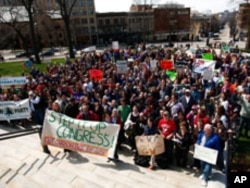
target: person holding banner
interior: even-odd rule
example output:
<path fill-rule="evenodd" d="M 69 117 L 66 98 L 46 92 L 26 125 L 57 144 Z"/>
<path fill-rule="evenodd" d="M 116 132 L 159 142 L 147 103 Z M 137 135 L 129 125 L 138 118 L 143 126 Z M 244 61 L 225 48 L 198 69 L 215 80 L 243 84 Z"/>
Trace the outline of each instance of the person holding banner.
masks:
<path fill-rule="evenodd" d="M 151 135 L 159 134 L 159 131 L 157 126 L 153 124 L 154 120 L 154 118 L 153 117 L 149 117 L 147 121 L 147 124 L 148 125 L 144 126 L 144 135 L 148 136 Z M 155 168 L 156 164 L 156 160 L 155 156 L 156 158 L 155 154 L 152 154 L 150 160 L 150 167 L 149 165 L 148 169 L 153 170 Z"/>
<path fill-rule="evenodd" d="M 113 109 L 112 112 L 111 116 L 109 113 L 105 113 L 104 116 L 104 122 L 111 124 L 117 124 L 121 125 L 121 121 L 118 115 L 118 111 L 117 109 Z M 115 161 L 119 161 L 118 150 L 118 144 L 117 142 L 114 153 L 114 157 L 113 158 L 109 157 L 108 158 L 107 162 L 113 161 L 117 162 Z"/>
<path fill-rule="evenodd" d="M 213 132 L 213 127 L 211 124 L 207 123 L 206 125 L 205 123 L 204 129 L 198 136 L 197 143 L 198 145 L 213 149 L 219 151 L 220 151 L 220 139 L 218 135 Z M 207 186 L 207 183 L 211 174 L 212 170 L 212 164 L 209 163 L 204 161 L 201 161 L 201 167 L 202 173 L 200 177 L 201 180 L 202 178 L 202 184 L 203 186 Z"/>
<path fill-rule="evenodd" d="M 36 123 L 41 126 L 39 133 L 40 139 L 42 134 L 42 129 L 45 115 L 45 111 L 46 107 L 47 106 L 45 102 L 46 102 L 44 98 L 42 98 L 39 94 L 35 93 L 37 91 L 32 91 L 32 90 L 28 92 L 29 97 L 29 101 L 31 112 L 31 116 L 35 122 Z M 42 145 L 43 148 L 43 152 L 49 154 L 50 156 L 50 152 L 47 145 Z M 53 104 L 52 107 L 53 109 Z"/>

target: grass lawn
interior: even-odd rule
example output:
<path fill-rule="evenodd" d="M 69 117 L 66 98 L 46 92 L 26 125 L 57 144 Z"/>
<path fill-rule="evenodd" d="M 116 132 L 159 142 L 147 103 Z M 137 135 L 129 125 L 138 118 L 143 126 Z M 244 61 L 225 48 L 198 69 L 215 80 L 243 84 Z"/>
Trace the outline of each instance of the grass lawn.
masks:
<path fill-rule="evenodd" d="M 29 70 L 28 70 L 23 67 L 24 61 L 18 61 L 16 62 L 10 62 L 0 63 L 0 76 L 21 76 L 23 74 L 29 74 Z M 43 72 L 47 71 L 46 70 L 46 63 L 42 62 L 41 64 L 34 64 L 33 66 Z M 59 64 L 64 63 L 64 58 L 60 58 L 56 59 L 51 59 L 51 63 L 54 64 L 54 63 Z"/>

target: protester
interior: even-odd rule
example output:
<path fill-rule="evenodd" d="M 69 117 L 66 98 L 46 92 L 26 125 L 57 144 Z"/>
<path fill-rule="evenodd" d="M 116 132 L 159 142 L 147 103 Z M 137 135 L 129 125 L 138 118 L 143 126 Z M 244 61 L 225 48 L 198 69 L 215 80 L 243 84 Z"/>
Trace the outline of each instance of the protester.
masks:
<path fill-rule="evenodd" d="M 165 157 L 166 157 L 169 164 L 171 164 L 173 161 L 174 154 L 173 147 L 174 146 L 173 143 L 172 139 L 176 130 L 176 126 L 174 122 L 170 117 L 169 113 L 166 111 L 163 112 L 163 117 L 159 120 L 158 125 L 158 127 L 159 131 L 164 138 L 165 152 Z"/>
<path fill-rule="evenodd" d="M 159 134 L 159 132 L 157 126 L 153 124 L 155 122 L 153 122 L 154 120 L 151 116 L 149 119 L 148 117 L 147 124 L 148 125 L 144 126 L 144 133 L 143 135 L 147 136 Z M 152 170 L 156 167 L 155 154 L 152 154 L 150 160 L 150 166 L 148 167 L 151 171 Z"/>
<path fill-rule="evenodd" d="M 179 130 L 175 133 L 174 137 L 179 141 L 175 143 L 175 157 L 177 166 L 180 166 L 186 168 L 187 166 L 188 157 L 189 147 L 191 143 L 191 136 L 187 128 L 186 122 L 184 121 L 182 121 L 179 126 Z"/>
<path fill-rule="evenodd" d="M 213 132 L 213 126 L 210 124 L 205 124 L 204 129 L 205 130 L 201 132 L 198 137 L 197 144 L 202 146 L 216 150 L 219 152 L 220 150 L 220 139 L 218 135 Z M 211 174 L 212 170 L 212 164 L 209 163 L 204 161 L 201 161 L 201 169 L 202 173 L 200 177 L 202 180 L 202 184 L 203 186 L 207 186 L 207 183 Z"/>

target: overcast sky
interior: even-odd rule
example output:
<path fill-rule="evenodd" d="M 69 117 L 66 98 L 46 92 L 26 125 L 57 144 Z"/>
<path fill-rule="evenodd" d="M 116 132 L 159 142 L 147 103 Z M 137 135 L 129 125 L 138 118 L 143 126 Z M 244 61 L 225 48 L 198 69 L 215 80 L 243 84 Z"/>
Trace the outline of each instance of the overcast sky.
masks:
<path fill-rule="evenodd" d="M 197 10 L 201 12 L 208 11 L 210 10 L 213 13 L 221 12 L 225 10 L 227 10 L 231 11 L 236 8 L 237 8 L 236 3 L 231 3 L 231 1 L 241 1 L 239 0 L 175 0 L 171 1 L 165 0 L 148 0 L 148 2 L 153 1 L 151 2 L 156 2 L 159 4 L 166 2 L 171 3 L 169 2 L 183 4 L 186 6 L 184 7 L 190 7 L 192 11 L 193 10 Z M 99 12 L 112 12 L 129 11 L 130 5 L 134 2 L 136 2 L 133 0 L 95 0 L 96 11 Z M 144 0 L 136 0 L 139 1 L 144 2 Z"/>

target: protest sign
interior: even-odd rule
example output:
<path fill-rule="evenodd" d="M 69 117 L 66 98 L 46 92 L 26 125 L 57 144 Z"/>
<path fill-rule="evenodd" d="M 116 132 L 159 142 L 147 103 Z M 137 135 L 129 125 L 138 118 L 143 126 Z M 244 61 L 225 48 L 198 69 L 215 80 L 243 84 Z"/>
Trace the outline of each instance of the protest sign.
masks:
<path fill-rule="evenodd" d="M 102 79 L 103 79 L 103 72 L 101 70 L 97 69 L 93 69 L 89 70 L 90 79 L 91 78 L 92 78 L 96 81 L 98 81 Z"/>
<path fill-rule="evenodd" d="M 117 50 L 119 49 L 119 42 L 117 41 L 112 41 L 112 49 Z"/>
<path fill-rule="evenodd" d="M 213 60 L 213 54 L 211 53 L 203 53 L 202 55 L 202 59 L 211 60 Z"/>
<path fill-rule="evenodd" d="M 156 69 L 157 67 L 157 61 L 155 59 L 151 59 L 153 60 L 150 60 L 150 70 L 152 71 Z"/>
<path fill-rule="evenodd" d="M 239 49 L 237 48 L 230 48 L 230 53 L 234 53 L 238 54 L 239 53 Z"/>
<path fill-rule="evenodd" d="M 0 121 L 5 120 L 9 121 L 10 120 L 26 119 L 30 118 L 30 113 L 29 100 L 27 99 L 23 99 L 25 100 L 17 101 L 1 101 L 0 104 Z"/>
<path fill-rule="evenodd" d="M 166 73 L 170 79 L 171 81 L 175 81 L 176 77 L 177 77 L 177 73 L 176 72 L 167 70 Z"/>
<path fill-rule="evenodd" d="M 225 52 L 229 52 L 230 51 L 230 47 L 227 45 L 223 45 L 222 47 L 222 51 Z"/>
<path fill-rule="evenodd" d="M 217 56 L 220 56 L 222 54 L 222 50 L 220 49 L 214 49 L 215 52 Z"/>
<path fill-rule="evenodd" d="M 198 73 L 203 75 L 206 70 L 214 70 L 215 62 L 215 61 L 200 59 L 196 59 L 193 65 L 193 72 Z"/>
<path fill-rule="evenodd" d="M 17 86 L 24 85 L 26 82 L 26 77 L 0 77 L 0 85 L 3 86 L 9 86 L 13 85 Z"/>
<path fill-rule="evenodd" d="M 194 157 L 195 158 L 208 163 L 215 165 L 217 161 L 218 151 L 213 149 L 198 145 L 199 144 L 195 144 Z"/>
<path fill-rule="evenodd" d="M 117 72 L 117 74 L 127 74 L 128 72 L 127 61 L 124 61 L 120 60 L 116 62 Z"/>
<path fill-rule="evenodd" d="M 137 136 L 135 137 L 136 141 L 136 144 L 139 155 L 148 156 L 153 155 L 157 155 L 163 153 L 165 151 L 164 140 L 162 136 L 160 135 L 154 135 L 150 136 Z"/>
<path fill-rule="evenodd" d="M 47 110 L 46 112 L 42 135 L 42 143 L 46 145 L 50 145 L 58 147 L 81 152 L 85 152 L 102 156 L 106 156 L 113 157 L 117 141 L 119 130 L 119 124 L 111 124 L 103 122 L 89 121 L 80 120 L 72 118 L 67 116 L 53 111 Z"/>
<path fill-rule="evenodd" d="M 203 79 L 206 80 L 211 80 L 213 77 L 213 72 L 215 71 L 208 69 L 205 71 L 204 71 L 203 75 Z"/>
<path fill-rule="evenodd" d="M 173 69 L 173 61 L 171 60 L 161 60 L 161 68 L 164 70 L 169 70 Z"/>

